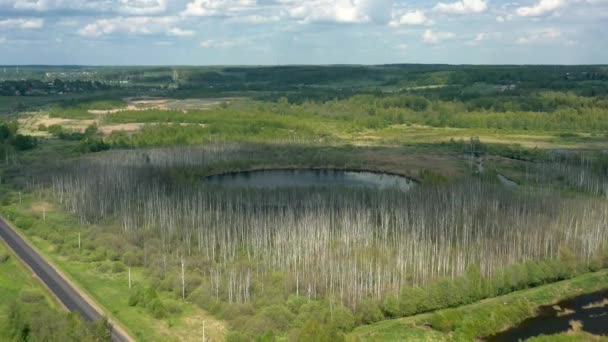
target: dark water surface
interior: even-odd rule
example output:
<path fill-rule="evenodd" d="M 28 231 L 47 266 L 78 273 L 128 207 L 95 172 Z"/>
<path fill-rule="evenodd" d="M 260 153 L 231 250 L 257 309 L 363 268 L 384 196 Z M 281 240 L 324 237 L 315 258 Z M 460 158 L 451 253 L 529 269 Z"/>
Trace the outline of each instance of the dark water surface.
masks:
<path fill-rule="evenodd" d="M 211 184 L 234 187 L 246 187 L 272 189 L 276 188 L 299 187 L 331 187 L 336 186 L 361 187 L 379 189 L 398 189 L 404 191 L 408 191 L 414 185 L 413 181 L 405 177 L 393 175 L 377 173 L 334 170 L 266 170 L 262 171 L 256 171 L 224 174 L 205 178 L 205 180 Z"/>
<path fill-rule="evenodd" d="M 522 340 L 543 334 L 547 335 L 565 332 L 570 329 L 570 321 L 580 321 L 582 324 L 582 330 L 597 335 L 604 335 L 608 334 L 608 305 L 596 305 L 596 307 L 589 307 L 590 304 L 601 302 L 608 298 L 608 289 L 595 293 L 579 296 L 562 301 L 556 305 L 543 306 L 539 308 L 538 315 L 524 321 L 517 326 L 498 334 L 485 338 L 486 341 L 498 342 L 507 341 L 515 341 Z"/>

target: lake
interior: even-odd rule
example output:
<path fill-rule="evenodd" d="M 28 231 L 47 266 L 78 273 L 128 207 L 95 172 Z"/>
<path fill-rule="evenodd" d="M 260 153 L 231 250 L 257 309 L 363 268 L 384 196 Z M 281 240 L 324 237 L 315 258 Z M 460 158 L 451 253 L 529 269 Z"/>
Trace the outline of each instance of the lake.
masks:
<path fill-rule="evenodd" d="M 403 191 L 407 191 L 415 185 L 414 181 L 405 177 L 395 175 L 361 171 L 351 171 L 318 169 L 302 169 L 298 170 L 267 170 L 231 173 L 211 176 L 204 179 L 210 184 L 233 187 L 256 188 L 268 189 L 302 187 L 353 187 L 377 189 L 395 189 Z"/>

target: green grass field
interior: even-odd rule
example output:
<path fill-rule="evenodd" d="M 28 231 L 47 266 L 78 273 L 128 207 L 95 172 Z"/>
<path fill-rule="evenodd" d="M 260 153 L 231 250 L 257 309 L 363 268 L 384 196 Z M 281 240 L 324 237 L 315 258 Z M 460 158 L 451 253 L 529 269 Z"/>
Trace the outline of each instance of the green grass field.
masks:
<path fill-rule="evenodd" d="M 34 291 L 38 293 L 44 294 L 47 305 L 62 310 L 64 309 L 50 296 L 39 282 L 21 262 L 17 260 L 15 256 L 8 249 L 2 240 L 0 243 L 0 340 L 8 340 L 11 338 L 9 335 L 7 312 L 11 303 L 17 300 L 23 291 Z"/>
<path fill-rule="evenodd" d="M 572 279 L 517 292 L 507 295 L 488 299 L 472 304 L 453 309 L 440 310 L 434 313 L 423 314 L 399 319 L 382 321 L 378 323 L 357 328 L 347 337 L 350 341 L 433 341 L 472 340 L 499 332 L 528 317 L 531 313 L 526 314 L 518 313 L 515 303 L 523 303 L 533 309 L 539 306 L 555 303 L 565 298 L 604 289 L 608 280 L 608 269 L 598 272 L 585 274 Z M 450 318 L 454 329 L 449 331 L 437 331 L 426 324 L 433 321 L 434 315 L 445 315 Z M 508 317 L 514 317 L 512 321 L 508 321 Z"/>

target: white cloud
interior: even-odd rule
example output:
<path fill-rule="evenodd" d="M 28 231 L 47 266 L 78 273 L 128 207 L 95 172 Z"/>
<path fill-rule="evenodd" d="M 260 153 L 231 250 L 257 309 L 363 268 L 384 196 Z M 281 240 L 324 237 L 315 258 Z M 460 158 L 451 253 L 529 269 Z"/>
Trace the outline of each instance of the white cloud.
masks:
<path fill-rule="evenodd" d="M 505 14 L 507 15 L 500 15 L 496 17 L 496 21 L 500 23 L 508 22 L 512 20 L 514 16 L 510 14 Z"/>
<path fill-rule="evenodd" d="M 483 12 L 487 10 L 487 4 L 486 0 L 462 0 L 457 2 L 449 3 L 445 3 L 441 2 L 437 4 L 434 8 L 436 11 L 444 13 L 466 14 L 473 13 L 479 13 Z"/>
<path fill-rule="evenodd" d="M 278 15 L 272 15 L 268 16 L 262 15 L 245 15 L 247 16 L 236 17 L 231 19 L 232 23 L 233 22 L 252 24 L 264 24 L 277 22 L 281 20 L 281 17 Z"/>
<path fill-rule="evenodd" d="M 455 36 L 453 33 L 449 32 L 435 32 L 429 29 L 428 29 L 423 33 L 423 38 L 424 42 L 430 43 L 433 44 L 438 43 L 444 40 L 448 40 L 454 38 Z"/>
<path fill-rule="evenodd" d="M 360 23 L 372 22 L 379 23 L 385 23 L 389 22 L 394 4 L 394 0 L 311 0 L 307 1 L 291 0 L 281 0 L 279 1 L 287 6 L 287 13 L 293 18 L 305 23 L 314 22 Z"/>
<path fill-rule="evenodd" d="M 114 1 L 102 0 L 89 0 L 85 1 L 79 0 L 8 0 L 10 1 L 5 1 L 10 7 L 18 10 L 27 11 L 44 12 L 58 10 L 65 10 L 88 11 L 92 10 L 99 11 L 99 10 L 108 11 L 115 5 Z M 2 0 L 0 0 L 0 5 L 2 5 Z"/>
<path fill-rule="evenodd" d="M 182 13 L 183 16 L 232 16 L 245 10 L 250 9 L 257 4 L 257 0 L 194 0 L 187 4 L 186 8 Z"/>
<path fill-rule="evenodd" d="M 10 19 L 0 20 L 0 27 L 14 28 L 29 29 L 41 29 L 44 25 L 44 19 L 32 19 L 14 18 Z"/>
<path fill-rule="evenodd" d="M 177 22 L 177 17 L 116 17 L 118 18 L 105 19 L 101 19 L 87 25 L 79 31 L 79 34 L 84 37 L 92 38 L 117 33 L 124 33 L 136 35 L 141 35 L 158 34 L 170 31 L 172 25 Z"/>
<path fill-rule="evenodd" d="M 162 13 L 167 10 L 167 0 L 119 0 L 120 5 L 119 12 L 132 15 L 145 15 Z"/>
<path fill-rule="evenodd" d="M 112 12 L 130 15 L 143 15 L 158 14 L 167 11 L 168 0 L 0 0 L 0 6 L 4 5 L 17 10 L 26 11 L 44 12 L 65 10 L 76 11 L 86 11 L 94 13 L 107 13 Z"/>
<path fill-rule="evenodd" d="M 494 40 L 499 38 L 503 35 L 499 32 L 480 32 L 475 35 L 471 41 L 467 42 L 467 45 L 476 46 L 477 46 L 488 40 Z"/>
<path fill-rule="evenodd" d="M 14 2 L 13 6 L 15 9 L 28 10 L 41 11 L 45 11 L 58 6 L 62 2 L 59 0 L 18 0 Z"/>
<path fill-rule="evenodd" d="M 531 6 L 519 7 L 516 11 L 517 15 L 526 17 L 533 16 L 541 16 L 545 14 L 549 13 L 564 6 L 565 2 L 562 0 L 540 0 L 539 2 Z"/>
<path fill-rule="evenodd" d="M 552 28 L 548 29 L 540 30 L 539 31 L 531 32 L 517 39 L 517 44 L 538 44 L 547 43 L 555 41 L 563 35 L 558 29 Z"/>
<path fill-rule="evenodd" d="M 487 39 L 487 34 L 483 32 L 481 32 L 476 35 L 473 41 L 476 43 L 478 43 L 482 41 Z"/>
<path fill-rule="evenodd" d="M 409 11 L 404 13 L 400 15 L 396 18 L 390 23 L 391 26 L 408 25 L 427 25 L 432 23 L 432 21 L 428 19 L 423 11 L 419 10 L 415 10 L 413 11 Z"/>
<path fill-rule="evenodd" d="M 222 40 L 206 40 L 201 42 L 200 45 L 202 48 L 211 49 L 226 49 L 234 47 L 241 45 L 243 45 L 243 41 L 237 40 L 232 40 L 224 39 Z"/>
<path fill-rule="evenodd" d="M 169 29 L 168 34 L 174 36 L 182 37 L 191 36 L 195 35 L 195 32 L 191 30 L 185 30 L 178 28 L 174 28 L 176 27 Z"/>

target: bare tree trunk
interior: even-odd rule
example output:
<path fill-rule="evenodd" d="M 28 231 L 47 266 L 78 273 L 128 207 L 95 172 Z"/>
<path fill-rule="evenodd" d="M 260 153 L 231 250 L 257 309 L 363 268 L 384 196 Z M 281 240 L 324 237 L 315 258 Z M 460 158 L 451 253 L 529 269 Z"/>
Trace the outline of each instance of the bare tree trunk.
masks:
<path fill-rule="evenodd" d="M 185 265 L 183 255 L 181 257 L 181 272 L 182 290 L 182 299 L 185 300 Z"/>

